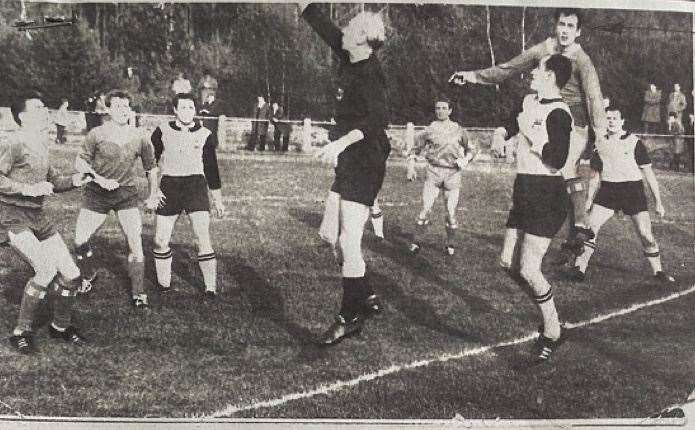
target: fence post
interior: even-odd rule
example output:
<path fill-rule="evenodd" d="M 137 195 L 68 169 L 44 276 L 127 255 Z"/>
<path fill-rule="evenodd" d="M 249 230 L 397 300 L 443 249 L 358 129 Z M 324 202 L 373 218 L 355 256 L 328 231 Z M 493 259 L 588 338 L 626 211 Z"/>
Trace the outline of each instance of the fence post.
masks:
<path fill-rule="evenodd" d="M 310 148 L 311 144 L 312 127 L 311 118 L 305 118 L 303 123 L 302 134 L 302 143 L 301 148 L 299 148 L 300 152 L 306 148 Z"/>
<path fill-rule="evenodd" d="M 405 148 L 406 153 L 410 151 L 414 145 L 415 135 L 414 125 L 411 121 L 406 124 L 405 137 Z"/>
<path fill-rule="evenodd" d="M 217 134 L 218 144 L 221 148 L 225 148 L 225 144 L 227 143 L 227 138 L 226 119 L 226 115 L 220 115 L 217 120 L 218 121 L 217 128 Z"/>

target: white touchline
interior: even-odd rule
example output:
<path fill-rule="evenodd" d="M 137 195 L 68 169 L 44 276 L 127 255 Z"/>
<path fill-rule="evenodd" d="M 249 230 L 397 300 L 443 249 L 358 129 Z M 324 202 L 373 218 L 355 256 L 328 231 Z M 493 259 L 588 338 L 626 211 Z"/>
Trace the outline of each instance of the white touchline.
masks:
<path fill-rule="evenodd" d="M 471 356 L 479 355 L 494 349 L 524 343 L 537 338 L 537 332 L 500 343 L 469 349 L 453 354 L 444 354 L 437 357 L 399 365 L 395 365 L 373 372 L 365 374 L 350 380 L 341 380 L 325 385 L 320 386 L 312 390 L 292 393 L 270 400 L 231 405 L 221 410 L 211 413 L 203 418 L 217 418 L 228 417 L 239 412 L 279 406 L 294 400 L 310 398 L 318 395 L 327 394 L 393 374 L 406 370 L 427 366 L 431 364 L 456 360 Z M 565 323 L 564 327 L 571 329 L 599 323 L 612 318 L 632 313 L 638 310 L 667 302 L 695 292 L 695 285 L 687 289 L 661 298 L 638 304 L 613 312 L 575 323 Z"/>

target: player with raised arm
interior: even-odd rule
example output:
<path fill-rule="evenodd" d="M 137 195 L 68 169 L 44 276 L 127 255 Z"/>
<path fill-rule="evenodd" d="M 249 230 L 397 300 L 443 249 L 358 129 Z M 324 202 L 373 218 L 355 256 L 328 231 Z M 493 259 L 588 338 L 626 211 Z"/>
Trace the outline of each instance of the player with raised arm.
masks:
<path fill-rule="evenodd" d="M 12 346 L 21 353 L 29 354 L 35 351 L 32 328 L 37 310 L 49 290 L 55 291 L 53 319 L 49 327 L 49 333 L 52 338 L 58 338 L 75 345 L 85 344 L 86 340 L 72 324 L 71 315 L 76 293 L 81 286 L 80 272 L 62 238 L 57 232 L 54 223 L 44 209 L 44 198 L 56 192 L 68 191 L 85 183 L 90 179 L 80 174 L 62 175 L 49 162 L 49 116 L 40 94 L 32 92 L 15 99 L 11 106 L 11 112 L 20 129 L 11 135 L 8 141 L 0 144 L 0 242 L 7 242 L 28 261 L 34 271 L 34 275 L 27 283 L 24 289 L 17 323 L 9 340 Z"/>
<path fill-rule="evenodd" d="M 131 114 L 130 102 L 131 96 L 124 91 L 113 90 L 106 97 L 106 104 L 110 120 L 90 131 L 83 142 L 82 148 L 75 161 L 75 167 L 80 172 L 93 175 L 94 181 L 85 187 L 81 210 L 78 216 L 75 231 L 75 247 L 78 263 L 83 271 L 86 283 L 90 283 L 96 277 L 96 268 L 90 239 L 103 223 L 110 212 L 114 211 L 126 237 L 129 250 L 127 261 L 127 269 L 131 284 L 132 299 L 131 303 L 135 308 L 144 309 L 149 307 L 148 297 L 145 290 L 144 257 L 142 242 L 142 220 L 139 207 L 141 203 L 136 180 L 135 165 L 139 158 L 149 180 L 150 195 L 156 192 L 154 150 L 150 141 L 142 130 L 129 125 Z"/>
<path fill-rule="evenodd" d="M 466 83 L 479 84 L 499 84 L 509 78 L 529 71 L 537 65 L 542 58 L 552 54 L 559 53 L 571 60 L 572 72 L 568 82 L 561 90 L 561 96 L 570 109 L 574 122 L 574 126 L 568 161 L 562 172 L 572 204 L 569 236 L 562 248 L 568 251 L 561 261 L 567 261 L 571 254 L 580 254 L 583 250 L 583 242 L 591 237 L 591 230 L 587 227 L 586 202 L 588 198 L 588 179 L 591 175 L 588 166 L 591 152 L 589 143 L 591 134 L 605 134 L 606 124 L 603 98 L 597 73 L 591 59 L 576 40 L 582 33 L 583 15 L 580 9 L 559 8 L 555 12 L 555 36 L 531 47 L 509 61 L 486 69 L 456 72 L 451 76 L 450 81 L 462 85 Z M 504 243 L 508 247 L 514 247 L 515 243 L 510 240 Z"/>
<path fill-rule="evenodd" d="M 414 239 L 409 248 L 411 253 L 417 253 L 420 249 L 422 236 L 430 222 L 429 215 L 441 189 L 444 193 L 447 214 L 446 223 L 447 238 L 445 248 L 447 255 L 452 256 L 455 252 L 455 238 L 458 225 L 456 214 L 462 182 L 462 171 L 475 156 L 475 148 L 464 129 L 457 123 L 450 119 L 452 109 L 450 101 L 445 98 L 438 98 L 435 103 L 435 112 L 436 120 L 431 123 L 424 132 L 417 136 L 415 143 L 408 156 L 407 173 L 408 180 L 414 180 L 417 176 L 415 167 L 417 155 L 423 156 L 427 162 L 426 175 L 422 193 L 423 207 L 417 219 Z"/>
<path fill-rule="evenodd" d="M 156 225 L 154 257 L 158 283 L 160 292 L 172 291 L 171 280 L 172 252 L 169 246 L 174 227 L 179 215 L 185 211 L 189 217 L 196 237 L 198 253 L 198 261 L 203 277 L 206 298 L 213 299 L 217 297 L 217 260 L 211 241 L 209 229 L 210 221 L 210 202 L 208 196 L 208 190 L 211 194 L 215 216 L 224 217 L 225 209 L 221 193 L 221 183 L 216 152 L 217 140 L 215 134 L 201 125 L 200 121 L 195 119 L 196 109 L 195 97 L 191 94 L 178 94 L 173 98 L 172 105 L 176 119 L 158 126 L 154 131 L 151 137 L 161 178 L 155 178 L 154 183 L 159 192 L 152 195 L 146 202 L 147 210 L 156 210 Z"/>
<path fill-rule="evenodd" d="M 645 146 L 637 136 L 625 131 L 621 110 L 610 105 L 607 109 L 608 130 L 607 135 L 597 137 L 595 152 L 591 162 L 596 171 L 600 172 L 600 187 L 589 212 L 589 225 L 596 236 L 600 229 L 617 211 L 621 211 L 632 219 L 636 231 L 642 243 L 644 254 L 652 270 L 655 280 L 661 283 L 670 283 L 675 282 L 674 278 L 663 271 L 659 247 L 653 235 L 643 181 L 647 183 L 654 197 L 656 213 L 662 218 L 666 213 L 661 200 L 658 183 L 651 167 L 651 161 Z M 577 257 L 570 275 L 574 280 L 583 281 L 591 257 L 596 249 L 596 238 L 584 242 L 584 253 Z M 597 184 L 597 181 L 592 183 L 591 196 Z"/>

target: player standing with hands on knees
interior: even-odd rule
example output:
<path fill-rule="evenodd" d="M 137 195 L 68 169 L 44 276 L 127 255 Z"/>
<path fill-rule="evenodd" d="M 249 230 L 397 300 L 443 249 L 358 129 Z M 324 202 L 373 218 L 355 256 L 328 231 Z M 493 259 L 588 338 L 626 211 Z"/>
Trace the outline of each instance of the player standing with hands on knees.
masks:
<path fill-rule="evenodd" d="M 185 211 L 189 217 L 196 237 L 198 252 L 198 261 L 202 274 L 205 287 L 205 299 L 215 299 L 217 295 L 217 259 L 212 245 L 209 231 L 210 221 L 210 205 L 208 190 L 212 196 L 214 214 L 219 217 L 224 216 L 225 208 L 221 193 L 221 183 L 216 152 L 217 140 L 215 134 L 201 125 L 200 121 L 194 119 L 196 112 L 195 97 L 191 94 L 178 94 L 173 98 L 172 105 L 176 119 L 157 127 L 151 137 L 155 156 L 162 179 L 155 177 L 154 186 L 157 191 L 145 202 L 148 210 L 156 210 L 155 247 L 154 252 L 155 266 L 160 292 L 166 293 L 173 290 L 171 282 L 172 253 L 169 246 L 174 227 L 179 215 Z"/>
<path fill-rule="evenodd" d="M 72 324 L 71 315 L 76 293 L 81 286 L 80 272 L 62 238 L 57 232 L 53 220 L 44 212 L 44 198 L 56 192 L 68 191 L 89 181 L 88 177 L 81 174 L 61 175 L 49 162 L 49 116 L 40 94 L 31 92 L 15 99 L 11 106 L 11 112 L 20 129 L 11 135 L 8 141 L 0 145 L 0 243 L 6 242 L 29 262 L 35 274 L 25 285 L 16 326 L 9 340 L 12 346 L 21 353 L 29 354 L 35 351 L 32 328 L 37 310 L 50 288 L 55 294 L 53 319 L 48 329 L 51 338 L 58 338 L 75 345 L 85 344 L 86 340 Z"/>
<path fill-rule="evenodd" d="M 148 177 L 150 195 L 156 192 L 154 150 L 151 143 L 143 131 L 129 124 L 132 111 L 130 107 L 131 96 L 124 91 L 114 90 L 107 95 L 106 104 L 110 120 L 90 131 L 82 144 L 82 148 L 75 161 L 75 167 L 80 172 L 92 175 L 95 179 L 85 188 L 81 210 L 78 216 L 75 231 L 75 247 L 78 263 L 83 272 L 87 285 L 84 289 L 91 289 L 91 283 L 96 275 L 96 268 L 93 261 L 93 253 L 89 240 L 104 222 L 110 211 L 115 212 L 127 240 L 129 251 L 127 259 L 127 270 L 131 282 L 132 304 L 136 309 L 144 309 L 150 307 L 145 289 L 144 256 L 142 244 L 142 220 L 139 207 L 141 203 L 136 181 L 135 164 L 139 158 Z"/>
<path fill-rule="evenodd" d="M 662 203 L 657 180 L 651 166 L 651 161 L 645 146 L 638 137 L 625 131 L 623 127 L 625 121 L 620 110 L 612 105 L 607 108 L 608 130 L 606 136 L 598 136 L 596 142 L 596 152 L 592 160 L 592 165 L 601 175 L 600 187 L 589 212 L 589 225 L 596 236 L 601 228 L 617 211 L 622 211 L 626 215 L 631 217 L 636 231 L 642 243 L 644 254 L 648 261 L 657 282 L 666 284 L 675 282 L 674 278 L 663 271 L 659 247 L 654 238 L 643 184 L 643 180 L 647 183 L 655 199 L 655 211 L 661 218 L 666 214 Z M 583 282 L 590 259 L 596 248 L 596 238 L 584 242 L 584 253 L 577 258 L 570 277 Z M 591 196 L 596 182 L 592 182 Z"/>
<path fill-rule="evenodd" d="M 444 98 L 438 98 L 435 104 L 435 112 L 436 120 L 431 123 L 424 132 L 417 136 L 415 144 L 408 156 L 407 175 L 408 180 L 414 180 L 418 176 L 415 169 L 416 155 L 424 156 L 428 164 L 426 172 L 426 177 L 422 194 L 423 208 L 418 217 L 414 239 L 409 249 L 414 255 L 420 248 L 421 237 L 430 223 L 429 215 L 440 190 L 444 191 L 447 213 L 446 224 L 447 240 L 445 248 L 447 255 L 452 256 L 455 252 L 455 234 L 458 227 L 456 213 L 462 180 L 462 171 L 475 156 L 475 148 L 464 129 L 457 123 L 449 119 L 452 112 L 451 102 Z"/>
<path fill-rule="evenodd" d="M 385 28 L 379 14 L 363 12 L 354 17 L 342 31 L 314 4 L 305 5 L 299 4 L 301 15 L 331 48 L 340 60 L 339 81 L 344 93 L 337 105 L 335 119 L 338 138 L 317 152 L 317 156 L 327 162 L 335 165 L 335 179 L 331 189 L 331 195 L 338 200 L 339 245 L 343 260 L 342 269 L 342 303 L 334 324 L 319 338 L 319 343 L 326 346 L 336 344 L 345 338 L 360 332 L 367 317 L 381 310 L 381 305 L 366 277 L 366 266 L 362 253 L 362 241 L 365 225 L 370 216 L 370 209 L 383 183 L 390 146 L 385 130 L 388 125 L 388 109 L 386 101 L 386 79 L 375 53 L 385 42 Z"/>
<path fill-rule="evenodd" d="M 562 99 L 569 106 L 574 122 L 574 126 L 567 165 L 561 170 L 572 205 L 569 236 L 563 247 L 567 252 L 562 260 L 567 260 L 571 254 L 580 254 L 583 250 L 583 242 L 591 237 L 591 231 L 588 227 L 585 206 L 589 197 L 588 184 L 591 173 L 588 165 L 591 154 L 589 142 L 590 128 L 595 135 L 605 134 L 606 126 L 605 113 L 599 79 L 591 59 L 576 40 L 581 35 L 583 16 L 581 9 L 555 9 L 555 36 L 531 47 L 507 62 L 482 70 L 456 72 L 451 76 L 450 81 L 460 85 L 468 83 L 477 84 L 499 84 L 511 77 L 530 71 L 546 56 L 558 53 L 570 59 L 572 67 L 571 77 L 561 90 Z M 511 247 L 516 238 L 505 238 Z"/>

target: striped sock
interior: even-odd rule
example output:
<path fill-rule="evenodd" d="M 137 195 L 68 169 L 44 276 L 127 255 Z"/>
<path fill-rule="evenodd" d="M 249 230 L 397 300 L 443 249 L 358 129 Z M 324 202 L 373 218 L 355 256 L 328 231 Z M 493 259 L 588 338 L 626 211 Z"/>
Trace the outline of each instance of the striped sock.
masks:
<path fill-rule="evenodd" d="M 54 301 L 53 318 L 53 325 L 65 329 L 71 325 L 71 317 L 77 290 L 81 283 L 81 277 L 70 281 L 65 279 L 60 275 L 55 278 L 54 282 L 58 288 L 56 288 L 57 294 Z"/>
<path fill-rule="evenodd" d="M 199 254 L 198 259 L 199 265 L 202 273 L 206 291 L 216 291 L 217 283 L 217 265 L 216 256 L 215 252 L 211 252 L 204 254 Z"/>
<path fill-rule="evenodd" d="M 20 334 L 25 331 L 31 331 L 33 321 L 37 308 L 46 295 L 46 287 L 35 283 L 33 280 L 29 280 L 26 285 L 24 291 L 20 307 L 20 310 L 15 330 L 15 334 Z"/>
<path fill-rule="evenodd" d="M 159 285 L 165 288 L 169 288 L 171 285 L 171 275 L 172 257 L 172 253 L 171 249 L 167 249 L 167 250 L 159 252 L 160 251 L 153 251 L 156 272 Z"/>
<path fill-rule="evenodd" d="M 655 274 L 663 270 L 660 255 L 660 251 L 658 247 L 649 248 L 644 250 L 644 254 L 646 257 L 651 267 L 654 274 Z"/>
<path fill-rule="evenodd" d="M 581 256 L 576 257 L 575 264 L 579 269 L 583 273 L 585 273 L 588 267 L 589 262 L 593 254 L 597 248 L 596 242 L 592 240 L 593 241 L 584 241 L 584 251 Z"/>
<path fill-rule="evenodd" d="M 383 226 L 383 212 L 379 211 L 371 214 L 371 221 L 375 235 L 378 237 L 382 238 L 384 237 Z"/>
<path fill-rule="evenodd" d="M 551 339 L 556 340 L 560 337 L 561 331 L 558 314 L 555 306 L 552 292 L 552 288 L 549 288 L 547 292 L 544 294 L 534 296 L 534 300 L 539 307 L 543 318 L 544 335 Z"/>

